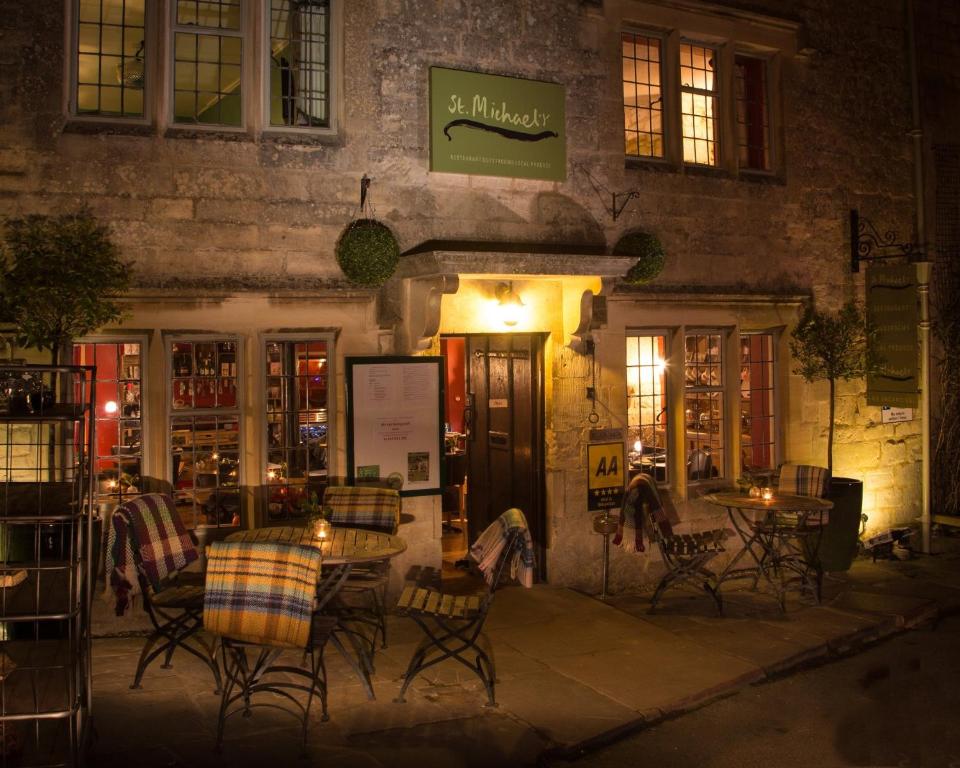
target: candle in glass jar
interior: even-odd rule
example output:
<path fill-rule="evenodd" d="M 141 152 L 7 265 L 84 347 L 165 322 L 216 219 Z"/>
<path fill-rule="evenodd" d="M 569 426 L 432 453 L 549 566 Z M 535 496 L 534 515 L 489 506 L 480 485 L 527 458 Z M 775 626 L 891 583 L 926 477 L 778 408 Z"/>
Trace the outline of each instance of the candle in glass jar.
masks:
<path fill-rule="evenodd" d="M 772 489 L 768 488 L 763 488 L 761 494 L 761 496 L 764 501 L 770 501 L 773 497 L 773 493 Z"/>

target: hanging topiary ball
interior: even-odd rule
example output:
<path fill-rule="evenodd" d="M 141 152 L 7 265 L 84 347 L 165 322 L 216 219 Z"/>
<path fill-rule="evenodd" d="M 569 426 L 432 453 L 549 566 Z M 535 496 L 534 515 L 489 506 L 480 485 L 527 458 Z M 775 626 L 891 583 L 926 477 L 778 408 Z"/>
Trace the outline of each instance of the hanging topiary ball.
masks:
<path fill-rule="evenodd" d="M 643 285 L 658 276 L 664 267 L 666 255 L 659 239 L 654 235 L 640 231 L 632 231 L 623 235 L 614 246 L 613 255 L 637 257 L 637 261 L 630 269 L 624 277 L 627 282 L 634 285 Z"/>
<path fill-rule="evenodd" d="M 363 285 L 379 287 L 392 275 L 396 268 L 399 258 L 399 246 L 395 237 L 389 227 L 374 219 L 359 219 L 350 223 L 341 235 L 336 246 L 336 257 L 342 271 L 351 281 Z"/>

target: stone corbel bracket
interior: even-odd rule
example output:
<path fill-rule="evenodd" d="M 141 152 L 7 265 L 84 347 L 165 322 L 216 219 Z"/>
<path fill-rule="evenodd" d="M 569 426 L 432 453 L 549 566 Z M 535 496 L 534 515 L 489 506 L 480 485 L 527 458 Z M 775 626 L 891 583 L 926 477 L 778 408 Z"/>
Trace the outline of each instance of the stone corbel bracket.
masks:
<path fill-rule="evenodd" d="M 616 278 L 601 277 L 601 289 L 599 293 L 588 290 L 584 291 L 581 297 L 580 312 L 580 321 L 578 326 L 571 335 L 569 345 L 571 349 L 580 354 L 587 354 L 588 340 L 592 340 L 592 331 L 605 327 L 607 323 L 607 316 L 606 297 L 611 294 L 616 283 Z"/>
<path fill-rule="evenodd" d="M 439 331 L 441 315 L 441 302 L 443 294 L 455 294 L 459 288 L 459 277 L 455 274 L 436 274 L 427 276 L 404 277 L 391 282 L 389 295 L 384 297 L 384 309 L 393 310 L 382 319 L 392 321 L 394 332 L 394 355 L 409 355 L 429 348 L 433 338 Z"/>

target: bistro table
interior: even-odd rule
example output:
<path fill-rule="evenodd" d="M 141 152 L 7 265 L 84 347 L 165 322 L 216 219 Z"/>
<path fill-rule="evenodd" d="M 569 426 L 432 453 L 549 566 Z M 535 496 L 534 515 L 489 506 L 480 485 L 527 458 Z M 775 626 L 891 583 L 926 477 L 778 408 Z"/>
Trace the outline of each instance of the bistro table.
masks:
<path fill-rule="evenodd" d="M 318 601 L 317 610 L 322 611 L 337 595 L 355 565 L 392 559 L 406 550 L 406 543 L 401 537 L 381 532 L 341 527 L 330 527 L 327 537 L 322 539 L 316 538 L 310 530 L 302 527 L 285 526 L 253 529 L 235 532 L 227 537 L 226 541 L 264 542 L 314 546 L 320 549 L 322 561 L 321 578 L 318 588 Z M 355 650 L 356 656 L 350 654 L 335 634 L 330 639 L 357 675 L 363 685 L 369 699 L 376 699 L 370 678 L 372 662 L 363 646 L 358 642 L 354 631 L 343 627 Z"/>
<path fill-rule="evenodd" d="M 820 537 L 834 503 L 818 497 L 775 493 L 768 499 L 728 492 L 705 495 L 705 501 L 726 508 L 729 518 L 745 546 L 730 562 L 718 578 L 718 588 L 726 581 L 741 578 L 753 578 L 755 589 L 761 577 L 773 589 L 781 609 L 786 611 L 786 593 L 792 589 L 811 594 L 818 603 L 821 597 L 822 571 L 818 557 Z M 738 565 L 743 558 L 752 559 L 752 564 Z"/>

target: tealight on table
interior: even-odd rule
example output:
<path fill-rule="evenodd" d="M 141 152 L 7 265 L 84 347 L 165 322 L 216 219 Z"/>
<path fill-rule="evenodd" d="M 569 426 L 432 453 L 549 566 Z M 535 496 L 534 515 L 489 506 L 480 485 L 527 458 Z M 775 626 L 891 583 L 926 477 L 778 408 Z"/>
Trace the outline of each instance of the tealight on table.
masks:
<path fill-rule="evenodd" d="M 781 609 L 785 611 L 786 595 L 791 589 L 810 594 L 819 603 L 821 595 L 822 570 L 817 557 L 821 532 L 828 521 L 832 502 L 818 497 L 774 494 L 768 499 L 732 493 L 715 493 L 704 496 L 706 501 L 726 508 L 730 520 L 745 546 L 731 561 L 718 578 L 718 589 L 725 581 L 752 577 L 755 589 L 761 577 L 773 589 Z M 753 561 L 753 565 L 738 565 L 747 556 Z"/>

